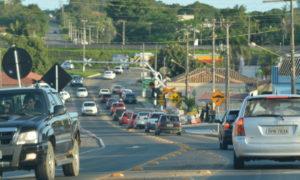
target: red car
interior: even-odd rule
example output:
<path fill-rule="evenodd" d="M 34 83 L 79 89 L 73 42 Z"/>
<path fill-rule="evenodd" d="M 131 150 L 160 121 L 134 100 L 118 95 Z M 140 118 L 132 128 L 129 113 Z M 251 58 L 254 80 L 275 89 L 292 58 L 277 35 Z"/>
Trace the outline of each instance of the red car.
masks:
<path fill-rule="evenodd" d="M 130 121 L 130 120 L 132 117 L 134 113 L 130 111 L 125 111 L 121 117 L 119 119 L 119 125 L 127 124 L 128 125 Z"/>
<path fill-rule="evenodd" d="M 134 128 L 135 126 L 137 115 L 138 114 L 133 113 L 133 114 L 129 120 L 128 127 L 126 128 Z"/>
<path fill-rule="evenodd" d="M 122 102 L 116 102 L 118 103 L 113 103 L 111 107 L 111 114 L 112 116 L 115 112 L 117 108 L 120 109 L 126 109 L 126 107 L 124 103 Z"/>

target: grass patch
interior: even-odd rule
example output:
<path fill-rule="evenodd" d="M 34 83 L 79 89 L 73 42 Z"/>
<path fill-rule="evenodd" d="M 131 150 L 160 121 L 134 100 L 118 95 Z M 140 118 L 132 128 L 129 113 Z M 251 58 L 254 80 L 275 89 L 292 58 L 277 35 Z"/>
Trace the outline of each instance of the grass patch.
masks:
<path fill-rule="evenodd" d="M 100 73 L 100 70 L 96 69 L 90 69 L 86 68 L 85 72 L 82 71 L 82 69 L 79 69 L 67 70 L 68 73 L 72 75 L 81 75 L 83 77 L 87 77 L 95 74 Z"/>

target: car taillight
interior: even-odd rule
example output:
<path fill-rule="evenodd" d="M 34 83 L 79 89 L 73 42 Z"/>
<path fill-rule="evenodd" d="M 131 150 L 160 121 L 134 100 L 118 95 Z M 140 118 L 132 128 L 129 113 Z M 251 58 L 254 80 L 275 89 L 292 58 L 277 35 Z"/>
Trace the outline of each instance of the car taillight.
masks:
<path fill-rule="evenodd" d="M 244 118 L 239 118 L 235 123 L 235 129 L 234 134 L 237 136 L 245 136 L 244 122 Z"/>
<path fill-rule="evenodd" d="M 229 123 L 225 123 L 224 126 L 224 130 L 230 129 L 230 124 Z"/>

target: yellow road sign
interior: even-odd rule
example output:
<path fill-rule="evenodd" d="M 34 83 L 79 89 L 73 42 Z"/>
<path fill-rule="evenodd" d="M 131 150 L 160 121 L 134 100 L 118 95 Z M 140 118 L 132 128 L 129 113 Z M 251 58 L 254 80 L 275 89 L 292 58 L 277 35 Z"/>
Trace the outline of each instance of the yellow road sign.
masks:
<path fill-rule="evenodd" d="M 220 106 L 224 103 L 225 99 L 225 95 L 220 91 L 219 90 L 215 91 L 212 95 L 211 99 L 215 104 L 216 106 Z"/>

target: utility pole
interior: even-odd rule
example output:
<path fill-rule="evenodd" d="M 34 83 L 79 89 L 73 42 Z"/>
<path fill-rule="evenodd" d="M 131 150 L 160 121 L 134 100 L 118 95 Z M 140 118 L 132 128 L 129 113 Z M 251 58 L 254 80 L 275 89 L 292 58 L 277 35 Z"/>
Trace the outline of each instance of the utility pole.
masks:
<path fill-rule="evenodd" d="M 226 47 L 227 52 L 226 55 L 227 53 L 226 64 L 226 69 L 225 80 L 226 78 L 225 85 L 225 112 L 227 112 L 230 108 L 230 91 L 229 93 L 230 85 L 230 71 L 229 73 L 230 67 L 230 48 L 229 35 L 229 31 L 230 25 L 228 21 L 226 23 L 226 43 L 227 49 Z"/>
<path fill-rule="evenodd" d="M 217 20 L 213 19 L 212 30 L 212 61 L 213 65 L 212 70 L 212 92 L 215 92 L 215 70 L 216 72 L 215 67 L 215 42 L 216 36 L 215 31 L 216 25 L 216 21 Z M 213 102 L 213 108 L 214 110 L 215 105 Z"/>
<path fill-rule="evenodd" d="M 93 27 L 89 26 L 89 44 L 91 44 L 92 40 L 91 31 L 92 33 L 91 28 Z"/>
<path fill-rule="evenodd" d="M 86 54 L 85 55 L 86 51 L 85 53 L 86 50 L 86 46 L 85 48 L 86 40 L 86 24 L 87 20 L 82 20 L 83 24 L 83 42 L 82 40 L 83 48 L 83 61 L 85 61 L 86 57 L 85 58 Z M 83 72 L 85 72 L 85 65 L 83 62 Z"/>
<path fill-rule="evenodd" d="M 187 31 L 186 34 L 186 63 L 185 72 L 186 70 L 185 74 L 186 78 L 185 76 L 185 91 L 186 101 L 189 97 L 188 90 L 188 83 L 189 67 L 189 35 Z"/>
<path fill-rule="evenodd" d="M 126 41 L 125 43 L 126 37 L 126 27 L 124 19 L 122 22 L 122 47 L 124 48 Z"/>
<path fill-rule="evenodd" d="M 61 7 L 61 14 L 63 23 L 63 27 L 65 27 L 66 26 L 65 17 L 64 9 L 64 5 L 62 1 L 60 1 Z"/>
<path fill-rule="evenodd" d="M 251 18 L 249 15 L 248 20 L 248 45 L 250 45 L 251 41 Z"/>
<path fill-rule="evenodd" d="M 156 43 L 155 49 L 156 53 L 155 54 L 155 71 L 157 71 L 157 64 L 158 52 L 158 48 Z"/>
<path fill-rule="evenodd" d="M 296 94 L 296 68 L 294 55 L 295 51 L 295 43 L 294 41 L 295 37 L 294 32 L 295 34 L 294 27 L 294 13 L 293 0 L 290 1 L 291 17 L 291 65 L 292 63 L 291 72 L 291 94 Z"/>
<path fill-rule="evenodd" d="M 196 35 L 196 31 L 194 26 L 193 29 L 193 59 L 195 56 L 195 48 L 196 44 L 195 46 Z"/>

